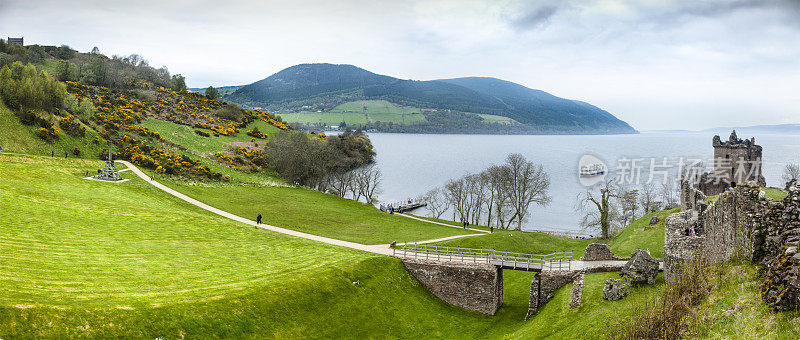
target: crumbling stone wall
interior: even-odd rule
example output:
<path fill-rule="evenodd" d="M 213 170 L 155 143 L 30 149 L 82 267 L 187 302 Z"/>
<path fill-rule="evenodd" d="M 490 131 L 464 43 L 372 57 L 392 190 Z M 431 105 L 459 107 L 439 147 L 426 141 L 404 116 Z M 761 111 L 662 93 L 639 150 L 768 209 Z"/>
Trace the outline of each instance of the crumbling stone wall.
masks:
<path fill-rule="evenodd" d="M 581 274 L 576 275 L 573 281 L 573 287 L 569 304 L 569 309 L 574 309 L 580 307 L 582 300 L 582 296 L 585 276 L 584 273 L 579 273 Z"/>
<path fill-rule="evenodd" d="M 775 201 L 766 197 L 757 185 L 749 182 L 727 190 L 701 214 L 693 210 L 686 211 L 669 216 L 665 224 L 665 274 L 668 281 L 674 278 L 685 261 L 701 254 L 713 262 L 722 262 L 732 258 L 738 258 L 751 261 L 762 266 L 765 281 L 762 286 L 762 295 L 772 308 L 779 310 L 791 310 L 800 309 L 800 255 L 796 252 L 800 245 L 800 190 L 796 186 L 791 188 L 786 198 L 781 201 Z M 684 235 L 686 226 L 703 231 L 694 237 Z"/>
<path fill-rule="evenodd" d="M 494 315 L 503 303 L 503 270 L 490 264 L 477 264 L 450 262 L 445 263 L 421 260 L 409 260 L 404 260 L 405 266 L 423 285 L 429 291 L 441 300 L 458 307 L 490 315 Z"/>
<path fill-rule="evenodd" d="M 588 245 L 585 251 L 585 253 L 581 260 L 586 261 L 598 261 L 621 260 L 628 260 L 630 257 L 622 257 L 615 255 L 607 244 L 591 243 L 593 244 Z"/>
<path fill-rule="evenodd" d="M 686 226 L 696 226 L 698 222 L 697 218 L 693 216 L 692 211 L 671 214 L 665 221 L 665 231 L 664 266 L 664 274 L 666 282 L 670 282 L 680 274 L 681 269 L 685 262 L 690 260 L 702 253 L 703 246 L 705 242 L 705 236 L 697 234 L 694 236 L 687 236 L 685 232 Z"/>
<path fill-rule="evenodd" d="M 537 313 L 539 308 L 552 298 L 555 291 L 574 280 L 576 276 L 580 274 L 580 271 L 544 271 L 537 274 L 531 282 L 531 289 L 529 303 L 529 309 L 525 319 L 527 320 L 529 317 Z M 539 284 L 541 281 L 541 287 Z"/>

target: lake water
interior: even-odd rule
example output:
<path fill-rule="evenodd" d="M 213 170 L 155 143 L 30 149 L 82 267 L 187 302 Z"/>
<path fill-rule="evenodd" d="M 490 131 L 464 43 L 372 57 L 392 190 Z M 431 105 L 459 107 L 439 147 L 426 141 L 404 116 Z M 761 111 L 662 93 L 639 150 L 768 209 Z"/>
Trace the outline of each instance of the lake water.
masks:
<path fill-rule="evenodd" d="M 578 195 L 587 189 L 579 183 L 578 161 L 584 154 L 591 154 L 605 162 L 614 176 L 618 166 L 628 169 L 635 169 L 628 160 L 638 159 L 635 164 L 641 165 L 641 182 L 648 181 L 652 157 L 657 166 L 663 164 L 665 156 L 674 180 L 680 160 L 701 159 L 708 167 L 713 154 L 712 141 L 713 133 L 644 133 L 633 135 L 580 136 L 504 135 L 444 135 L 369 133 L 377 152 L 377 164 L 383 174 L 381 202 L 398 202 L 423 194 L 433 188 L 442 186 L 449 180 L 471 173 L 479 172 L 493 164 L 501 164 L 509 153 L 520 153 L 535 163 L 541 164 L 551 179 L 550 195 L 553 203 L 545 207 L 534 206 L 530 218 L 523 228 L 577 233 L 581 235 L 580 214 L 575 209 Z M 784 187 L 780 180 L 785 164 L 800 163 L 800 135 L 755 135 L 757 144 L 763 146 L 763 171 L 768 186 Z M 659 190 L 662 176 L 655 176 Z M 452 212 L 441 217 L 452 219 Z M 428 211 L 420 210 L 415 213 L 425 215 Z M 752 136 L 740 134 L 739 138 L 748 138 Z"/>

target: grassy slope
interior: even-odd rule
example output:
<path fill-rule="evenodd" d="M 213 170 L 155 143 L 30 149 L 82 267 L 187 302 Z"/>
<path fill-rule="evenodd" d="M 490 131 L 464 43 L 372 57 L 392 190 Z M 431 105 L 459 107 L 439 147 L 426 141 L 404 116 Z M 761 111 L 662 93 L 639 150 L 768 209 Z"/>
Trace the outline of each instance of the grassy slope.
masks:
<path fill-rule="evenodd" d="M 586 246 L 595 241 L 589 240 L 572 239 L 553 236 L 540 232 L 526 232 L 499 230 L 496 230 L 491 234 L 482 236 L 451 240 L 437 243 L 444 246 L 474 248 L 481 248 L 524 253 L 547 254 L 555 252 L 568 251 L 573 251 L 573 256 L 576 258 L 583 256 Z"/>
<path fill-rule="evenodd" d="M 763 188 L 763 191 L 765 191 L 766 196 L 778 201 L 779 201 L 786 197 L 787 193 L 782 190 L 782 189 L 770 187 L 771 188 Z"/>
<path fill-rule="evenodd" d="M 0 300 L 3 304 L 42 304 L 62 306 L 146 306 L 213 298 L 252 287 L 268 285 L 295 275 L 320 271 L 322 267 L 368 257 L 361 253 L 253 229 L 219 217 L 212 216 L 170 196 L 139 180 L 113 184 L 82 179 L 83 170 L 98 168 L 102 163 L 95 161 L 73 161 L 46 157 L 0 156 L 0 205 L 15 208 L 1 210 L 3 252 L 0 256 L 3 279 L 3 294 Z M 43 282 L 61 283 L 42 287 Z"/>
<path fill-rule="evenodd" d="M 0 155 L 0 203 L 16 208 L 0 210 L 3 232 L 0 236 L 4 251 L 0 257 L 4 286 L 0 290 L 0 337 L 171 337 L 312 337 L 345 338 L 382 337 L 499 338 L 532 323 L 523 323 L 532 273 L 505 272 L 505 305 L 495 317 L 464 311 L 432 297 L 395 259 L 366 254 L 254 229 L 217 217 L 170 197 L 139 180 L 114 184 L 85 180 L 76 175 L 85 169 L 99 166 L 99 162 L 40 157 Z"/>
<path fill-rule="evenodd" d="M 715 287 L 710 294 L 696 310 L 696 314 L 688 320 L 689 327 L 693 330 L 690 338 L 714 338 L 718 339 L 737 338 L 764 339 L 800 339 L 800 312 L 771 313 L 761 298 L 758 286 L 760 282 L 757 273 L 757 268 L 751 264 L 737 264 L 727 263 L 722 265 L 724 274 L 716 278 Z"/>
<path fill-rule="evenodd" d="M 610 243 L 612 251 L 621 256 L 629 256 L 635 249 L 649 249 L 652 256 L 657 257 L 663 257 L 663 253 L 665 234 L 665 228 L 664 223 L 667 216 L 680 211 L 680 207 L 667 210 L 647 214 L 630 224 L 615 237 Z M 653 216 L 657 216 L 659 220 L 656 225 L 650 226 L 650 221 Z"/>
<path fill-rule="evenodd" d="M 246 128 L 242 128 L 238 134 L 231 136 L 214 136 L 214 132 L 210 130 L 193 128 L 189 126 L 182 125 L 167 121 L 155 119 L 149 119 L 140 124 L 153 131 L 157 131 L 169 142 L 180 145 L 197 154 L 212 154 L 218 151 L 223 151 L 225 144 L 236 142 L 248 142 L 254 138 L 246 134 L 246 131 L 251 130 L 256 127 L 267 136 L 271 136 L 279 132 L 279 129 L 260 120 L 251 123 Z M 200 130 L 211 134 L 209 138 L 198 135 L 193 131 Z M 257 138 L 256 141 L 262 141 Z"/>
<path fill-rule="evenodd" d="M 305 188 L 210 184 L 194 186 L 168 180 L 165 184 L 189 196 L 226 211 L 252 219 L 260 213 L 264 223 L 322 236 L 360 243 L 371 244 L 425 240 L 472 233 L 466 230 L 437 225 L 383 213 L 372 206 Z"/>
<path fill-rule="evenodd" d="M 81 149 L 81 158 L 86 158 L 97 159 L 100 152 L 104 149 L 104 145 L 96 145 L 92 143 L 97 133 L 88 129 L 84 137 L 78 138 L 70 136 L 62 131 L 58 140 L 51 144 L 39 138 L 36 134 L 38 127 L 32 126 L 26 126 L 21 123 L 19 118 L 15 115 L 0 102 L 0 146 L 4 152 L 28 153 L 30 154 L 49 155 L 53 154 L 60 157 L 64 156 L 65 152 L 69 152 L 69 157 L 75 157 L 72 153 L 72 149 L 77 146 Z"/>

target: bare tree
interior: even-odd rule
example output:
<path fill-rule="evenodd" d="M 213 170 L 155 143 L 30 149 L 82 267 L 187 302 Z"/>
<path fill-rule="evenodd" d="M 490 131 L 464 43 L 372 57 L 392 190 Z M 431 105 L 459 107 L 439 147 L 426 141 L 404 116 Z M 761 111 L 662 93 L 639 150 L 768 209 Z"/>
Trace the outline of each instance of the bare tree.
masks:
<path fill-rule="evenodd" d="M 657 201 L 657 194 L 656 190 L 654 186 L 651 182 L 646 182 L 648 183 L 643 184 L 639 193 L 639 202 L 645 214 L 652 212 L 658 211 L 659 209 L 660 202 Z"/>
<path fill-rule="evenodd" d="M 510 172 L 508 166 L 504 166 L 493 165 L 481 174 L 488 178 L 487 210 L 488 214 L 487 218 L 491 227 L 493 216 L 495 226 L 502 229 L 507 228 L 506 224 L 510 210 L 509 205 Z"/>
<path fill-rule="evenodd" d="M 638 190 L 634 189 L 626 184 L 617 184 L 615 197 L 619 205 L 621 213 L 620 218 L 617 222 L 619 222 L 620 226 L 624 226 L 631 222 L 635 219 L 638 208 Z"/>
<path fill-rule="evenodd" d="M 599 185 L 599 189 L 597 193 L 590 190 L 578 195 L 578 210 L 584 213 L 581 224 L 584 228 L 591 229 L 599 229 L 602 238 L 606 239 L 610 238 L 612 230 L 612 223 L 619 217 L 614 199 L 617 198 L 617 188 L 613 179 L 609 179 Z"/>
<path fill-rule="evenodd" d="M 784 169 L 784 171 L 782 177 L 783 181 L 788 184 L 790 182 L 794 180 L 795 181 L 800 181 L 800 165 L 796 164 L 787 164 Z"/>
<path fill-rule="evenodd" d="M 423 199 L 426 203 L 427 207 L 431 214 L 433 218 L 440 218 L 443 213 L 447 211 L 450 207 L 450 203 L 444 194 L 442 189 L 438 188 L 429 190 L 424 196 Z"/>
<path fill-rule="evenodd" d="M 469 184 L 469 193 L 471 208 L 472 224 L 476 225 L 480 224 L 483 210 L 488 192 L 488 182 L 486 177 L 479 174 L 469 175 L 465 179 Z"/>
<path fill-rule="evenodd" d="M 551 198 L 548 194 L 550 183 L 549 175 L 543 169 L 542 165 L 536 165 L 517 152 L 507 156 L 506 161 L 511 181 L 510 182 L 509 201 L 514 213 L 511 220 L 516 220 L 517 224 L 517 230 L 521 230 L 523 223 L 528 216 L 530 205 L 533 203 L 544 206 L 550 204 Z"/>
<path fill-rule="evenodd" d="M 445 191 L 449 201 L 454 210 L 454 217 L 456 214 L 460 222 L 465 222 L 468 220 L 469 214 L 467 192 L 468 192 L 464 178 L 457 179 L 448 181 L 445 186 Z"/>
<path fill-rule="evenodd" d="M 364 198 L 368 204 L 374 204 L 377 200 L 377 195 L 381 192 L 382 174 L 380 170 L 373 163 L 355 170 L 356 174 L 355 178 L 357 183 L 359 196 Z"/>
<path fill-rule="evenodd" d="M 665 209 L 673 208 L 679 204 L 679 193 L 680 189 L 676 181 L 670 180 L 662 183 L 660 194 L 662 199 L 663 204 L 665 205 Z"/>

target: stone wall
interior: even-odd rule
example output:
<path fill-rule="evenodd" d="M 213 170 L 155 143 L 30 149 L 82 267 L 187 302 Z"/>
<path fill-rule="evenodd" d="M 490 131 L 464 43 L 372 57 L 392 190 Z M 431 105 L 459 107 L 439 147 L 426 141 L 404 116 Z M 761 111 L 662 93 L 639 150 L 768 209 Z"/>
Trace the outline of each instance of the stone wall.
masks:
<path fill-rule="evenodd" d="M 544 271 L 537 274 L 531 282 L 531 287 L 529 303 L 529 309 L 525 319 L 527 320 L 529 317 L 537 313 L 539 308 L 552 298 L 555 291 L 574 280 L 576 276 L 581 273 L 578 271 Z"/>
<path fill-rule="evenodd" d="M 421 260 L 404 260 L 404 265 L 423 285 L 429 291 L 441 300 L 458 307 L 490 315 L 494 315 L 503 303 L 503 270 L 490 264 L 474 264 L 450 262 L 437 262 Z"/>
<path fill-rule="evenodd" d="M 584 279 L 585 275 L 581 273 L 576 275 L 573 281 L 573 287 L 572 291 L 569 305 L 569 309 L 574 309 L 580 307 L 582 300 L 582 296 L 584 283 Z"/>
<path fill-rule="evenodd" d="M 702 255 L 713 263 L 721 262 L 734 258 L 751 261 L 764 266 L 765 281 L 762 287 L 762 296 L 774 308 L 780 310 L 800 309 L 800 256 L 797 251 L 800 244 L 800 189 L 792 186 L 786 198 L 781 201 L 775 201 L 766 197 L 759 187 L 752 183 L 747 183 L 731 188 L 723 193 L 701 213 L 693 210 L 686 211 L 669 216 L 665 224 L 665 274 L 668 281 L 673 279 L 685 262 L 693 257 Z M 684 231 L 687 226 L 698 231 L 697 236 L 686 236 Z"/>
<path fill-rule="evenodd" d="M 600 244 L 594 243 L 587 246 L 585 253 L 581 260 L 586 261 L 598 261 L 621 260 L 627 260 L 631 258 L 627 257 L 622 257 L 615 255 L 607 244 Z"/>
<path fill-rule="evenodd" d="M 664 270 L 665 280 L 670 282 L 679 274 L 684 263 L 689 260 L 702 253 L 703 245 L 705 242 L 705 236 L 686 236 L 685 229 L 687 225 L 691 227 L 696 225 L 698 221 L 693 215 L 691 211 L 671 214 L 665 221 L 665 229 Z"/>

